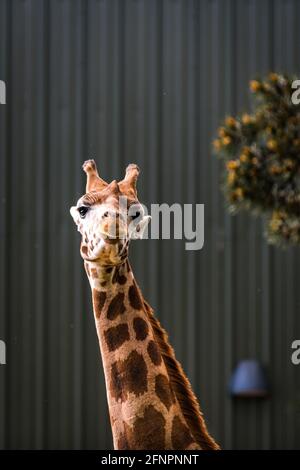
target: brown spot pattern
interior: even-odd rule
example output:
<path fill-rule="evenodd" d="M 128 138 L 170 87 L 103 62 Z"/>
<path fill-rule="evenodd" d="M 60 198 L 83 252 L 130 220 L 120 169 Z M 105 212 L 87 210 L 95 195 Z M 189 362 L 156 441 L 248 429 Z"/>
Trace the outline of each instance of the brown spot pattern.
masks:
<path fill-rule="evenodd" d="M 171 438 L 174 451 L 175 450 L 185 450 L 190 444 L 194 442 L 194 440 L 187 426 L 182 422 L 178 416 L 174 416 L 172 426 Z"/>
<path fill-rule="evenodd" d="M 86 245 L 82 245 L 81 248 L 81 250 L 83 254 L 87 254 L 88 250 L 88 247 Z"/>
<path fill-rule="evenodd" d="M 160 374 L 156 376 L 155 381 L 155 391 L 157 395 L 161 401 L 166 407 L 169 410 L 171 406 L 175 401 L 175 399 L 170 383 L 168 379 L 165 375 L 161 374 Z"/>
<path fill-rule="evenodd" d="M 107 313 L 107 317 L 109 320 L 113 320 L 125 312 L 124 297 L 124 293 L 117 293 L 111 301 L 108 308 Z"/>
<path fill-rule="evenodd" d="M 127 437 L 125 433 L 121 433 L 118 439 L 117 444 L 117 450 L 130 450 L 129 441 L 128 443 Z"/>
<path fill-rule="evenodd" d="M 138 310 L 142 308 L 142 304 L 141 300 L 140 295 L 137 288 L 135 284 L 134 284 L 129 287 L 128 295 L 130 303 L 133 308 Z"/>
<path fill-rule="evenodd" d="M 162 361 L 161 355 L 158 347 L 156 343 L 152 340 L 150 340 L 148 345 L 147 350 L 150 358 L 154 365 L 160 365 Z"/>
<path fill-rule="evenodd" d="M 165 419 L 161 413 L 155 409 L 153 405 L 150 405 L 145 408 L 143 417 L 140 417 L 135 420 L 133 428 L 134 440 L 134 449 L 141 450 L 162 450 L 166 448 L 165 441 L 165 426 L 166 422 Z"/>
<path fill-rule="evenodd" d="M 135 317 L 133 321 L 133 327 L 135 332 L 136 338 L 136 339 L 141 341 L 145 339 L 148 335 L 149 329 L 148 325 L 145 320 L 144 320 L 140 317 Z"/>
<path fill-rule="evenodd" d="M 118 283 L 122 285 L 126 283 L 127 278 L 122 273 L 121 275 L 120 268 L 118 267 L 116 267 L 112 278 L 112 282 L 113 284 L 117 282 Z"/>
<path fill-rule="evenodd" d="M 120 433 L 117 443 L 117 450 L 129 450 L 134 448 L 130 446 L 130 441 L 132 444 L 133 440 L 133 434 L 131 429 L 129 425 L 124 421 L 123 422 L 124 432 L 122 433 Z"/>
<path fill-rule="evenodd" d="M 91 274 L 93 279 L 97 279 L 98 278 L 98 274 L 97 269 L 93 268 L 91 270 Z"/>
<path fill-rule="evenodd" d="M 104 335 L 109 351 L 114 351 L 120 347 L 124 342 L 130 339 L 128 326 L 126 323 L 122 323 L 114 327 L 112 327 L 105 331 Z"/>
<path fill-rule="evenodd" d="M 124 361 L 119 360 L 113 363 L 111 367 L 111 377 L 110 384 L 111 394 L 115 399 L 117 401 L 121 400 L 123 403 L 127 398 L 129 393 L 133 393 L 137 396 L 141 395 L 147 391 L 147 369 L 146 364 L 141 354 L 137 353 L 136 351 L 132 351 Z"/>
<path fill-rule="evenodd" d="M 94 289 L 93 290 L 93 297 L 95 314 L 97 318 L 99 318 L 101 313 L 101 311 L 105 303 L 106 299 L 106 292 L 100 291 L 100 292 Z"/>

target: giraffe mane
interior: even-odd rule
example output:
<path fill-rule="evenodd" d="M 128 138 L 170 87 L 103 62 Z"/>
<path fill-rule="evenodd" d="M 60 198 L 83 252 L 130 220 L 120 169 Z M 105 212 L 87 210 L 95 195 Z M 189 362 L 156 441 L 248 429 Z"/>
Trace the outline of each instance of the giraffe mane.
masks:
<path fill-rule="evenodd" d="M 183 370 L 181 365 L 177 360 L 173 349 L 168 340 L 168 335 L 161 325 L 159 321 L 154 315 L 153 310 L 148 303 L 144 301 L 145 308 L 156 340 L 165 363 L 173 391 L 177 399 L 185 419 L 196 442 L 200 445 L 202 450 L 219 450 L 219 446 L 209 434 L 197 399 L 191 387 L 191 385 Z"/>

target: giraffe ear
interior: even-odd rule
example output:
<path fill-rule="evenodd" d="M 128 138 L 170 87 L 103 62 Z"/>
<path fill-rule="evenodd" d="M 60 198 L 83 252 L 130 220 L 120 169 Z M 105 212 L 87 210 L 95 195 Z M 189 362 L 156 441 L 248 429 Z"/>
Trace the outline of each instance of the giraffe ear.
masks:
<path fill-rule="evenodd" d="M 147 215 L 148 216 L 144 216 L 135 226 L 133 222 L 132 221 L 130 225 L 133 224 L 132 226 L 133 227 L 129 227 L 130 238 L 133 239 L 142 239 L 143 237 L 143 235 L 151 219 L 151 216 Z"/>
<path fill-rule="evenodd" d="M 135 197 L 137 195 L 136 184 L 140 171 L 138 166 L 135 164 L 129 164 L 126 169 L 125 176 L 123 180 L 119 183 L 121 191 L 131 194 Z"/>
<path fill-rule="evenodd" d="M 85 161 L 82 167 L 87 176 L 86 191 L 87 193 L 93 191 L 101 191 L 108 185 L 105 181 L 101 179 L 98 173 L 95 161 L 93 159 Z"/>

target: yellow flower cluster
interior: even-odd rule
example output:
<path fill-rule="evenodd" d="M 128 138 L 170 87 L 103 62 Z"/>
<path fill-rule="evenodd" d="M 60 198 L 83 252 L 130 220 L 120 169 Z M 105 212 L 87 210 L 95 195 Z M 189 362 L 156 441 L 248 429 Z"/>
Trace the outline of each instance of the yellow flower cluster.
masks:
<path fill-rule="evenodd" d="M 213 141 L 213 145 L 215 150 L 218 151 L 223 147 L 221 146 L 225 147 L 231 144 L 232 140 L 230 136 L 227 135 L 222 138 L 218 139 L 216 139 Z"/>
<path fill-rule="evenodd" d="M 233 185 L 233 184 L 236 180 L 237 176 L 235 171 L 233 170 L 229 170 L 228 172 L 227 181 L 229 185 Z"/>
<path fill-rule="evenodd" d="M 252 165 L 257 166 L 259 162 L 257 157 L 253 156 L 253 154 L 251 154 L 251 151 L 249 147 L 244 147 L 240 156 L 239 159 L 241 163 L 252 163 Z"/>
<path fill-rule="evenodd" d="M 269 170 L 272 175 L 280 175 L 283 171 L 282 167 L 279 164 L 275 163 L 271 165 Z"/>
<path fill-rule="evenodd" d="M 272 73 L 269 74 L 269 80 L 273 82 L 277 82 L 279 78 L 278 74 L 272 72 Z"/>
<path fill-rule="evenodd" d="M 239 187 L 237 188 L 231 192 L 230 197 L 231 201 L 234 202 L 238 200 L 242 200 L 244 197 L 244 192 L 243 188 Z"/>
<path fill-rule="evenodd" d="M 224 127 L 220 127 L 218 131 L 218 133 L 219 137 L 223 138 L 227 135 L 226 132 L 225 128 Z"/>
<path fill-rule="evenodd" d="M 250 89 L 252 92 L 256 92 L 260 90 L 262 88 L 262 84 L 257 80 L 251 80 L 250 83 Z"/>
<path fill-rule="evenodd" d="M 227 136 L 226 136 L 222 139 L 222 144 L 225 146 L 227 146 L 232 142 L 231 137 Z"/>
<path fill-rule="evenodd" d="M 234 192 L 235 196 L 239 199 L 242 199 L 244 194 L 244 192 L 243 188 L 239 187 L 235 190 L 235 194 Z"/>
<path fill-rule="evenodd" d="M 247 154 L 243 153 L 242 153 L 240 157 L 240 161 L 243 163 L 247 163 L 249 160 L 249 156 Z"/>
<path fill-rule="evenodd" d="M 252 116 L 248 114 L 243 114 L 242 119 L 241 119 L 243 124 L 246 125 L 252 124 L 254 120 Z"/>
<path fill-rule="evenodd" d="M 221 146 L 221 141 L 219 139 L 215 139 L 213 142 L 213 146 L 216 151 L 219 151 L 220 150 L 222 145 Z"/>
<path fill-rule="evenodd" d="M 269 225 L 272 231 L 277 232 L 280 228 L 281 227 L 283 222 L 282 219 L 282 215 L 281 211 L 274 211 L 272 214 L 271 221 L 270 219 Z"/>
<path fill-rule="evenodd" d="M 239 177 L 247 174 L 253 177 L 257 177 L 257 169 L 259 165 L 259 161 L 257 157 L 252 155 L 249 147 L 244 147 L 240 156 L 238 159 L 232 159 L 226 163 L 226 167 L 228 171 L 227 178 L 227 184 L 231 187 L 235 185 Z M 235 200 L 238 198 L 242 198 L 243 196 L 239 190 L 238 193 L 233 193 Z M 248 165 L 252 165 L 249 167 Z"/>
<path fill-rule="evenodd" d="M 288 158 L 284 160 L 284 165 L 287 170 L 291 170 L 295 167 L 295 163 L 292 159 Z"/>
<path fill-rule="evenodd" d="M 240 162 L 237 160 L 229 160 L 231 161 L 227 162 L 226 166 L 228 170 L 234 170 L 239 166 Z"/>
<path fill-rule="evenodd" d="M 227 118 L 226 116 L 225 123 L 228 127 L 233 128 L 237 125 L 237 123 L 236 119 L 231 116 L 228 116 Z"/>
<path fill-rule="evenodd" d="M 272 151 L 276 151 L 278 148 L 278 144 L 276 140 L 274 139 L 269 139 L 267 142 L 267 148 Z"/>
<path fill-rule="evenodd" d="M 292 171 L 295 167 L 295 163 L 292 159 L 288 158 L 286 158 L 281 163 L 276 162 L 271 165 L 270 166 L 269 170 L 272 175 L 279 175 Z"/>

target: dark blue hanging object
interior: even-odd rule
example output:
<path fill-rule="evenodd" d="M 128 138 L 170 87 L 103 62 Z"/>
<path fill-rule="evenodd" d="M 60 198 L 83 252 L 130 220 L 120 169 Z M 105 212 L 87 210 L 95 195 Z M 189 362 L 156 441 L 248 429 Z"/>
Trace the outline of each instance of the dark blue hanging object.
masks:
<path fill-rule="evenodd" d="M 264 370 L 261 364 L 256 360 L 242 360 L 237 366 L 232 376 L 230 386 L 230 393 L 234 396 L 249 398 L 254 397 L 266 397 L 269 393 L 266 375 Z"/>

